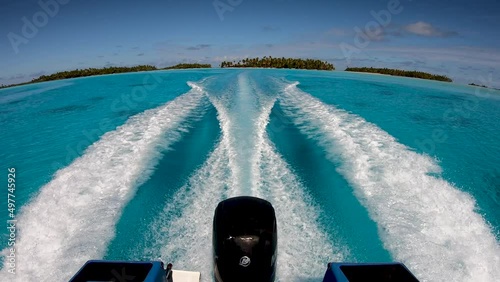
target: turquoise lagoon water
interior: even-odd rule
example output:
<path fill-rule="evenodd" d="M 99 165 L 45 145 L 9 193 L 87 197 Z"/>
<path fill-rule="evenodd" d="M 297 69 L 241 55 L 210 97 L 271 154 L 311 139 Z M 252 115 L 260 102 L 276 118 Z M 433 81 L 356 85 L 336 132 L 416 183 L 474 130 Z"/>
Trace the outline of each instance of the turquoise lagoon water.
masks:
<path fill-rule="evenodd" d="M 9 274 L 5 262 L 0 273 L 1 281 L 65 281 L 88 259 L 150 260 L 160 258 L 174 263 L 175 268 L 201 271 L 203 281 L 212 281 L 211 234 L 213 211 L 220 200 L 237 195 L 252 195 L 268 199 L 276 209 L 278 221 L 278 281 L 321 281 L 328 261 L 385 262 L 395 260 L 404 262 L 421 281 L 500 281 L 500 166 L 500 92 L 431 81 L 354 73 L 289 70 L 213 70 L 165 71 L 90 77 L 22 86 L 0 91 L 0 155 L 6 184 L 8 167 L 16 168 L 16 275 Z M 7 219 L 7 184 L 1 192 L 2 217 Z M 5 257 L 9 233 L 4 228 L 1 245 Z"/>

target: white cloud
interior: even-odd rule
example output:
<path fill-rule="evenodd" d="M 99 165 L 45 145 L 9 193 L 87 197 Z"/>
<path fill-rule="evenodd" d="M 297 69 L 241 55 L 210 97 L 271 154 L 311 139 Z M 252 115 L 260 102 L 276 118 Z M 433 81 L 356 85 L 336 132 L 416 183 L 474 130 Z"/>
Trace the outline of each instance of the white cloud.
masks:
<path fill-rule="evenodd" d="M 457 35 L 457 33 L 452 31 L 443 31 L 429 23 L 423 22 L 424 21 L 420 21 L 412 24 L 410 24 L 404 27 L 404 30 L 410 33 L 415 34 L 420 36 L 435 37 L 447 37 Z"/>

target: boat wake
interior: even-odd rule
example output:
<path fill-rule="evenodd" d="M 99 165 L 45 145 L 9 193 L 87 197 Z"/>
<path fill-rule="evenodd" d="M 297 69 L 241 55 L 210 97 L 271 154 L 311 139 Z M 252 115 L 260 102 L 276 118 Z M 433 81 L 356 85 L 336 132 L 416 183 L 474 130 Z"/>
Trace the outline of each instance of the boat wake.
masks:
<path fill-rule="evenodd" d="M 324 103 L 299 89 L 295 83 L 263 91 L 248 72 L 234 72 L 225 77 L 190 84 L 191 90 L 164 105 L 132 117 L 123 125 L 104 135 L 71 164 L 58 172 L 22 210 L 18 218 L 17 255 L 21 258 L 16 265 L 16 281 L 37 281 L 68 280 L 86 260 L 103 258 L 115 235 L 117 224 L 125 208 L 141 186 L 156 171 L 161 183 L 164 173 L 177 173 L 155 168 L 160 161 L 171 161 L 164 153 L 176 143 L 187 152 L 198 145 L 184 135 L 196 124 L 210 124 L 199 128 L 209 131 L 219 122 L 220 137 L 212 149 L 212 141 L 203 140 L 203 155 L 210 149 L 208 156 L 198 158 L 196 164 L 185 169 L 183 176 L 168 188 L 175 195 L 159 205 L 160 212 L 153 208 L 136 216 L 145 226 L 152 221 L 145 232 L 141 231 L 132 255 L 122 259 L 159 259 L 174 262 L 175 268 L 200 271 L 202 281 L 212 281 L 212 222 L 215 208 L 221 200 L 242 195 L 259 197 L 270 201 L 276 210 L 278 230 L 278 250 L 277 281 L 321 281 L 327 261 L 355 260 L 347 244 L 319 219 L 323 213 L 300 179 L 300 170 L 296 173 L 280 154 L 268 134 L 276 117 L 270 113 L 277 104 L 292 124 L 294 132 L 308 137 L 338 169 L 378 227 L 381 240 L 394 259 L 404 262 L 421 281 L 495 281 L 500 275 L 500 247 L 488 224 L 477 212 L 473 198 L 438 176 L 440 168 L 432 158 L 417 153 L 400 143 L 382 129 L 358 116 Z M 213 107 L 217 113 L 217 120 L 204 114 Z M 8 277 L 7 268 L 0 270 L 0 277 Z M 281 86 L 280 81 L 269 87 Z M 329 162 L 320 154 L 321 161 Z"/>
<path fill-rule="evenodd" d="M 432 158 L 418 154 L 398 142 L 391 136 L 376 126 L 355 115 L 326 104 L 299 89 L 296 82 L 285 86 L 279 100 L 286 114 L 292 118 L 296 126 L 306 135 L 315 140 L 328 154 L 328 158 L 339 166 L 338 170 L 351 184 L 357 197 L 367 208 L 372 218 L 377 222 L 381 239 L 396 260 L 404 262 L 418 278 L 424 281 L 494 281 L 500 277 L 500 248 L 490 228 L 483 218 L 475 210 L 475 203 L 472 197 L 440 178 L 432 175 L 440 172 L 440 168 Z"/>
<path fill-rule="evenodd" d="M 84 154 L 67 167 L 58 171 L 50 182 L 40 189 L 40 193 L 26 206 L 22 210 L 18 218 L 18 235 L 16 242 L 18 261 L 16 265 L 16 281 L 61 281 L 68 280 L 86 260 L 103 257 L 107 245 L 113 237 L 116 224 L 124 207 L 133 196 L 137 187 L 148 178 L 164 151 L 175 142 L 179 141 L 188 129 L 190 117 L 195 116 L 208 105 L 204 90 L 194 83 L 189 83 L 192 88 L 189 92 L 160 107 L 146 111 L 131 118 L 123 125 L 112 131 L 105 134 L 102 138 L 87 149 Z M 9 276 L 5 267 L 0 273 L 4 277 Z M 4 256 L 8 250 L 3 250 Z"/>
<path fill-rule="evenodd" d="M 235 94 L 231 91 L 219 97 L 209 96 L 210 100 L 217 110 L 218 118 L 222 132 L 221 139 L 203 166 L 192 175 L 185 186 L 181 188 L 173 200 L 166 203 L 163 214 L 152 224 L 150 237 L 146 241 L 154 242 L 146 251 L 146 255 L 154 258 L 157 253 L 164 261 L 174 261 L 176 266 L 181 269 L 195 269 L 201 272 L 202 281 L 212 281 L 212 227 L 213 213 L 219 201 L 230 197 L 244 195 L 261 197 L 271 202 L 275 208 L 278 222 L 278 259 L 279 257 L 277 281 L 305 281 L 315 277 L 321 280 L 327 260 L 342 260 L 348 253 L 347 249 L 331 244 L 317 222 L 317 211 L 301 185 L 282 158 L 276 152 L 266 135 L 266 128 L 271 110 L 277 98 L 259 94 L 260 90 L 243 74 L 238 77 L 239 90 Z"/>

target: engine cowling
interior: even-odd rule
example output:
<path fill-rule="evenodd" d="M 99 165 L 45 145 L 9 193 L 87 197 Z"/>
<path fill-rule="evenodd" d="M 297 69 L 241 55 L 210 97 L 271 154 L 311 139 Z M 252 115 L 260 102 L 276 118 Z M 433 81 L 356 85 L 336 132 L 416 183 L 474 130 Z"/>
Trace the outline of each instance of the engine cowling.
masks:
<path fill-rule="evenodd" d="M 274 281 L 276 272 L 277 246 L 277 226 L 274 208 L 268 201 L 253 197 L 244 196 L 227 199 L 219 203 L 215 211 L 213 226 L 213 245 L 214 275 L 217 282 L 248 281 Z"/>

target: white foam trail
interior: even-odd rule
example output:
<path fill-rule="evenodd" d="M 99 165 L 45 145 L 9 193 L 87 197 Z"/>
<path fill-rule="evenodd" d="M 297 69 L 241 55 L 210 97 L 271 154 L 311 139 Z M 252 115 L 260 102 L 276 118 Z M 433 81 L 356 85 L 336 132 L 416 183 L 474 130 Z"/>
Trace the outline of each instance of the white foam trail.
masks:
<path fill-rule="evenodd" d="M 211 102 L 217 111 L 217 115 L 222 133 L 221 141 L 219 146 L 223 148 L 220 154 L 224 154 L 227 159 L 228 167 L 232 169 L 229 174 L 227 179 L 225 180 L 228 186 L 232 187 L 231 192 L 231 196 L 235 196 L 235 193 L 241 193 L 240 180 L 240 168 L 238 165 L 238 160 L 241 155 L 239 155 L 234 145 L 237 141 L 231 133 L 232 129 L 233 123 L 230 117 L 229 110 L 225 107 L 223 102 L 219 99 L 213 97 L 209 97 Z"/>
<path fill-rule="evenodd" d="M 269 143 L 265 142 L 261 150 L 262 164 L 262 189 L 266 189 L 269 193 L 266 198 L 272 203 L 275 208 L 278 224 L 278 281 L 308 281 L 315 277 L 320 282 L 325 272 L 327 262 L 333 261 L 343 261 L 350 256 L 348 248 L 339 246 L 338 242 L 331 242 L 331 238 L 335 238 L 335 234 L 326 235 L 325 231 L 318 227 L 318 220 L 319 210 L 314 206 L 313 202 L 305 192 L 303 187 L 284 161 Z"/>
<path fill-rule="evenodd" d="M 218 112 L 218 117 L 224 137 L 224 144 L 229 154 L 230 167 L 232 172 L 234 188 L 230 190 L 231 196 L 249 194 L 254 186 L 253 182 L 252 168 L 255 157 L 255 126 L 261 112 L 257 104 L 256 98 L 252 91 L 253 90 L 248 78 L 245 74 L 239 74 L 236 93 L 228 92 L 224 96 L 220 97 L 211 96 L 210 100 Z"/>
<path fill-rule="evenodd" d="M 317 225 L 318 212 L 291 171 L 270 144 L 265 131 L 269 120 L 269 115 L 276 98 L 266 98 L 257 94 L 257 99 L 261 108 L 252 126 L 248 127 L 245 135 L 252 136 L 252 152 L 247 159 L 251 164 L 238 167 L 241 163 L 235 159 L 241 146 L 238 142 L 248 142 L 235 138 L 233 126 L 238 126 L 240 121 L 234 116 L 239 113 L 237 104 L 233 109 L 227 106 L 232 104 L 222 99 L 210 98 L 217 110 L 223 136 L 216 148 L 201 168 L 191 176 L 187 183 L 165 207 L 163 215 L 150 226 L 153 234 L 152 246 L 145 252 L 150 255 L 158 248 L 162 248 L 161 256 L 164 261 L 173 261 L 176 268 L 193 270 L 202 272 L 202 281 L 212 281 L 212 223 L 214 210 L 220 200 L 241 194 L 240 181 L 236 177 L 247 172 L 241 172 L 241 169 L 250 170 L 252 181 L 250 193 L 245 195 L 258 196 L 271 201 L 276 210 L 278 222 L 278 281 L 301 281 L 313 277 L 321 278 L 325 270 L 326 263 L 332 259 L 341 260 L 348 251 L 332 246 L 325 234 Z M 240 78 L 239 82 L 249 83 Z"/>
<path fill-rule="evenodd" d="M 202 281 L 211 281 L 212 273 L 212 226 L 213 214 L 217 205 L 223 198 L 228 185 L 225 180 L 229 177 L 227 150 L 220 144 L 213 152 L 203 166 L 189 180 L 187 184 L 179 190 L 174 197 L 165 207 L 161 217 L 154 222 L 149 229 L 153 231 L 152 246 L 147 250 L 148 254 L 159 252 L 163 261 L 174 262 L 174 269 L 182 269 L 202 272 Z"/>
<path fill-rule="evenodd" d="M 186 184 L 176 193 L 172 200 L 166 203 L 162 215 L 150 225 L 151 237 L 144 240 L 151 244 L 144 250 L 147 257 L 160 251 L 160 255 L 163 261 L 174 262 L 174 268 L 201 271 L 201 281 L 211 281 L 212 275 L 212 226 L 213 214 L 218 203 L 229 196 L 227 192 L 233 194 L 239 185 L 239 170 L 229 168 L 237 167 L 238 163 L 235 158 L 237 150 L 234 145 L 235 140 L 229 133 L 231 132 L 232 122 L 228 114 L 228 110 L 223 106 L 224 102 L 220 99 L 209 97 L 217 111 L 217 115 L 222 131 L 221 139 L 202 167 L 193 173 Z"/>
<path fill-rule="evenodd" d="M 306 193 L 304 188 L 282 158 L 271 144 L 266 131 L 271 111 L 276 101 L 276 97 L 271 97 L 263 94 L 254 83 L 248 82 L 248 86 L 253 89 L 260 112 L 254 120 L 253 131 L 246 134 L 253 136 L 251 150 L 253 154 L 248 157 L 251 161 L 252 181 L 251 195 L 264 198 L 271 202 L 275 209 L 278 223 L 278 266 L 277 281 L 301 281 L 313 278 L 321 279 L 326 268 L 326 263 L 333 260 L 341 260 L 350 254 L 348 250 L 332 244 L 326 234 L 318 225 L 319 210 L 314 206 L 313 202 Z"/>
<path fill-rule="evenodd" d="M 136 191 L 136 187 L 149 177 L 157 160 L 165 149 L 181 138 L 183 132 L 187 131 L 186 119 L 195 114 L 206 101 L 205 94 L 200 87 L 190 82 L 192 90 L 161 107 L 144 112 L 131 118 L 122 126 L 111 132 L 107 133 L 98 141 L 88 148 L 84 155 L 77 159 L 67 167 L 58 171 L 51 182 L 41 188 L 41 192 L 23 209 L 18 219 L 17 258 L 16 281 L 59 281 L 68 280 L 86 260 L 102 257 L 109 242 L 114 236 L 116 223 L 124 207 Z M 0 273 L 1 277 L 13 277 L 5 267 Z"/>
<path fill-rule="evenodd" d="M 262 182 L 264 177 L 262 176 L 264 172 L 262 171 L 263 163 L 263 150 L 268 147 L 269 142 L 266 131 L 271 111 L 276 101 L 276 97 L 270 97 L 265 95 L 253 84 L 253 88 L 257 98 L 259 108 L 261 109 L 260 114 L 256 120 L 254 126 L 254 132 L 253 136 L 254 140 L 251 170 L 252 174 L 252 195 L 258 197 L 263 197 L 263 195 L 269 196 L 269 190 L 265 188 Z"/>
<path fill-rule="evenodd" d="M 371 217 L 378 223 L 380 235 L 385 246 L 397 260 L 404 262 L 421 281 L 500 281 L 500 247 L 487 223 L 475 210 L 475 203 L 471 196 L 459 190 L 444 180 L 430 175 L 441 170 L 430 157 L 418 154 L 398 142 L 391 136 L 376 126 L 355 115 L 325 104 L 297 88 L 295 83 L 286 87 L 280 101 L 286 113 L 291 116 L 301 131 L 313 138 L 329 153 L 330 161 L 341 162 L 340 173 L 344 175 L 354 188 L 356 195 L 368 209 Z"/>
<path fill-rule="evenodd" d="M 217 97 L 209 95 L 209 99 L 217 110 L 217 115 L 222 133 L 221 138 L 216 147 L 201 168 L 194 172 L 187 182 L 174 196 L 172 200 L 166 203 L 162 215 L 151 224 L 149 229 L 151 233 L 145 240 L 149 245 L 144 250 L 145 256 L 155 258 L 159 250 L 162 261 L 174 262 L 174 269 L 181 269 L 201 271 L 201 281 L 212 281 L 212 226 L 213 214 L 217 205 L 220 201 L 239 191 L 241 173 L 238 164 L 238 152 L 234 135 L 234 121 L 230 114 L 231 92 L 227 96 Z"/>
<path fill-rule="evenodd" d="M 252 86 L 258 100 L 261 111 L 255 122 L 253 135 L 254 139 L 252 162 L 252 177 L 253 183 L 252 196 L 262 197 L 271 202 L 275 209 L 278 223 L 278 266 L 277 281 L 302 281 L 316 278 L 320 281 L 325 272 L 327 261 L 340 261 L 349 256 L 348 248 L 342 248 L 332 241 L 318 225 L 319 209 L 315 207 L 314 203 L 307 194 L 297 178 L 283 159 L 276 151 L 268 137 L 266 131 L 271 111 L 277 98 L 264 95 L 254 83 Z"/>

